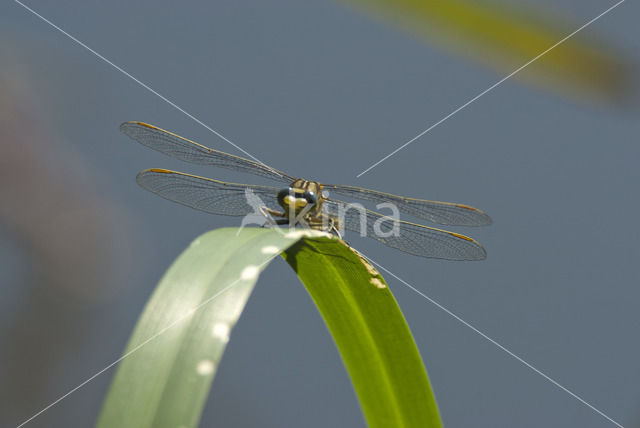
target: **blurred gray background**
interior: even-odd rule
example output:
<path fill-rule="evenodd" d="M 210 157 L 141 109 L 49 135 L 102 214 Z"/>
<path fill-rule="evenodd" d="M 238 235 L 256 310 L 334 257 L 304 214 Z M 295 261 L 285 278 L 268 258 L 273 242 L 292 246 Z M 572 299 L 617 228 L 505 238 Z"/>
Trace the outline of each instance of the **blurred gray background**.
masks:
<path fill-rule="evenodd" d="M 496 222 L 488 228 L 456 229 L 481 241 L 489 253 L 487 261 L 463 263 L 420 259 L 353 235 L 347 238 L 356 247 L 626 427 L 640 426 L 638 241 L 640 159 L 638 109 L 589 104 L 509 80 L 358 180 L 358 173 L 504 76 L 339 3 L 322 1 L 224 2 L 96 2 L 31 0 L 26 4 L 266 163 L 302 178 L 356 185 L 409 196 L 465 203 L 484 209 Z M 239 154 L 234 148 L 12 1 L 0 4 L 2 83 L 2 133 L 0 167 L 0 425 L 14 427 L 118 358 L 144 305 L 168 265 L 196 236 L 210 229 L 238 225 L 238 219 L 197 212 L 147 193 L 135 184 L 135 173 L 147 167 L 164 167 L 221 179 L 260 183 L 260 179 L 184 164 L 138 145 L 117 131 L 121 121 L 146 121 L 228 153 Z M 264 272 L 228 347 L 200 425 L 224 427 L 362 427 L 366 425 L 337 351 L 312 302 L 292 270 L 279 258 Z M 446 427 L 605 427 L 614 425 L 412 291 L 385 275 L 410 325 L 427 367 Z M 92 426 L 114 371 L 109 370 L 30 422 L 29 427 Z M 583 39 L 598 36 L 638 63 L 638 3 L 628 1 L 584 31 Z M 542 4 L 580 26 L 614 2 L 566 0 Z"/>

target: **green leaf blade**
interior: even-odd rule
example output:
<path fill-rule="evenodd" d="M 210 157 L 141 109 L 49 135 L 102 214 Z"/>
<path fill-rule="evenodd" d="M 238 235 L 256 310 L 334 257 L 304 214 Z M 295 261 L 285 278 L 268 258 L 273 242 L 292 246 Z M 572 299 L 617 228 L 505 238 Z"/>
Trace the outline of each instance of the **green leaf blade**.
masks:
<path fill-rule="evenodd" d="M 154 292 L 133 333 L 106 399 L 97 424 L 99 428 L 114 427 L 197 427 L 215 374 L 233 327 L 237 321 L 253 289 L 259 272 L 278 254 L 284 251 L 283 256 L 299 275 L 317 306 L 336 342 L 370 427 L 441 427 L 437 406 L 422 361 L 402 313 L 379 273 L 341 240 L 313 231 L 284 232 L 278 229 L 232 229 L 215 230 L 202 235 L 173 263 Z"/>
<path fill-rule="evenodd" d="M 248 228 L 242 229 L 229 228 L 209 232 L 196 239 L 171 266 L 159 284 L 141 316 L 127 347 L 104 404 L 97 424 L 98 428 L 117 427 L 196 427 L 231 331 L 238 319 L 253 289 L 259 273 L 274 257 L 300 238 L 271 229 Z"/>
<path fill-rule="evenodd" d="M 304 239 L 287 250 L 282 255 L 297 273 L 315 303 L 335 341 L 351 379 L 369 427 L 441 427 L 437 405 L 421 358 L 410 331 L 396 301 L 380 275 L 347 246 L 334 239 L 320 238 Z"/>

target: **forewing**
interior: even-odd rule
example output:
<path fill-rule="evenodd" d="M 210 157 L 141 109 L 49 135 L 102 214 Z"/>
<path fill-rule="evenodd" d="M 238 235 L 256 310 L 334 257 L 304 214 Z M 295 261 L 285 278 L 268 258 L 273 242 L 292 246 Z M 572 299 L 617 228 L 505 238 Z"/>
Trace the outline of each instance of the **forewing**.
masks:
<path fill-rule="evenodd" d="M 214 166 L 253 174 L 282 182 L 290 183 L 294 179 L 282 172 L 269 167 L 264 164 L 216 150 L 208 148 L 202 145 L 160 128 L 141 122 L 125 122 L 120 127 L 121 132 L 144 145 L 167 155 L 190 163 Z"/>
<path fill-rule="evenodd" d="M 323 189 L 345 196 L 368 201 L 375 203 L 382 203 L 389 202 L 395 205 L 400 212 L 414 216 L 418 218 L 425 219 L 438 224 L 462 226 L 482 226 L 491 224 L 492 220 L 487 214 L 476 208 L 462 204 L 435 201 L 403 197 L 378 191 L 351 186 L 339 185 L 323 185 Z"/>
<path fill-rule="evenodd" d="M 341 221 L 344 228 L 353 232 L 364 233 L 369 237 L 375 239 L 392 248 L 421 257 L 454 260 L 481 260 L 486 258 L 486 251 L 477 241 L 463 235 L 448 231 L 393 219 L 370 210 L 351 208 L 344 202 L 329 199 L 324 202 L 324 206 L 327 213 Z"/>
<path fill-rule="evenodd" d="M 187 206 L 192 208 L 214 214 L 234 216 L 242 216 L 253 213 L 257 215 L 259 206 L 264 206 L 276 210 L 280 210 L 277 200 L 278 188 L 269 186 L 260 186 L 244 184 L 229 183 L 168 170 L 160 169 L 150 169 L 139 172 L 135 181 L 143 188 L 164 198 Z"/>

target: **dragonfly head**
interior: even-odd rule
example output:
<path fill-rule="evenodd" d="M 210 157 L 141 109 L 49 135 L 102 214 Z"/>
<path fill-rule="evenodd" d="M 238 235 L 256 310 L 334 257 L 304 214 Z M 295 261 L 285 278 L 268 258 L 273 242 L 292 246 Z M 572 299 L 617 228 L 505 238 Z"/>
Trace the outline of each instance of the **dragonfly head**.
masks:
<path fill-rule="evenodd" d="M 297 189 L 292 187 L 288 187 L 279 191 L 277 198 L 279 204 L 287 213 L 291 210 L 297 213 L 309 206 L 312 208 L 318 203 L 318 197 L 312 190 Z"/>
<path fill-rule="evenodd" d="M 303 210 L 310 215 L 315 215 L 321 209 L 322 195 L 321 193 L 322 187 L 319 183 L 299 179 L 294 181 L 289 187 L 283 189 L 279 192 L 277 197 L 279 205 L 285 210 L 287 216 L 293 213 L 298 214 Z"/>

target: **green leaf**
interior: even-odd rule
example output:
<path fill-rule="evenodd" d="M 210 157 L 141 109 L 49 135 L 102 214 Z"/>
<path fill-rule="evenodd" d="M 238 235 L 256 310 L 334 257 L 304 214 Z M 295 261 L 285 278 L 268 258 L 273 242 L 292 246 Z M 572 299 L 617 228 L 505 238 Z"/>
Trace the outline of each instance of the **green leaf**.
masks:
<path fill-rule="evenodd" d="M 238 229 L 230 228 L 209 232 L 196 239 L 178 258 L 163 277 L 146 307 L 132 335 L 109 391 L 97 424 L 98 428 L 127 427 L 196 427 L 231 330 L 237 321 L 252 291 L 258 275 L 275 256 L 299 239 L 298 235 L 290 236 L 273 229 L 251 228 Z"/>
<path fill-rule="evenodd" d="M 412 336 L 396 302 L 380 274 L 342 241 L 319 232 L 305 231 L 283 232 L 279 229 L 231 228 L 209 232 L 197 239 L 182 253 L 165 274 L 147 305 L 134 331 L 107 396 L 97 424 L 99 428 L 122 427 L 196 427 L 231 331 L 246 304 L 260 271 L 280 252 L 299 275 L 325 320 L 342 356 L 370 427 L 441 427 L 437 407 L 428 378 Z"/>
<path fill-rule="evenodd" d="M 334 339 L 352 381 L 369 427 L 442 427 L 437 406 L 424 365 L 409 329 L 397 303 L 381 275 L 352 249 L 335 239 L 315 238 L 302 240 L 287 250 L 283 255 L 298 275 L 310 294 L 327 325 Z"/>

